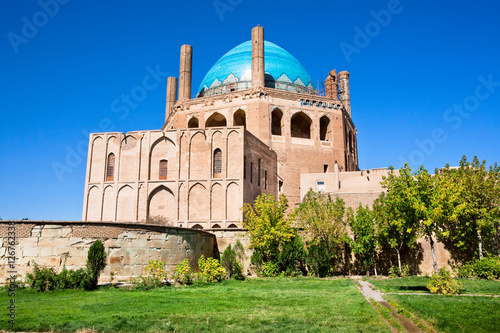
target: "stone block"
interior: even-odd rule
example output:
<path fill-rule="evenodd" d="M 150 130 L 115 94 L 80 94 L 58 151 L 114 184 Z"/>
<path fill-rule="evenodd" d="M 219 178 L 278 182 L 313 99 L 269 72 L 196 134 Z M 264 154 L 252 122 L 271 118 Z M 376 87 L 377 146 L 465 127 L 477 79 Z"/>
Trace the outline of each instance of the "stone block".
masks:
<path fill-rule="evenodd" d="M 123 257 L 119 256 L 112 256 L 114 257 L 109 257 L 109 264 L 112 265 L 122 265 L 123 263 Z"/>
<path fill-rule="evenodd" d="M 147 240 L 145 239 L 137 239 L 133 241 L 132 242 L 131 246 L 134 248 L 145 248 L 147 245 Z"/>
<path fill-rule="evenodd" d="M 38 257 L 40 252 L 38 247 L 23 247 L 22 250 L 22 256 L 27 257 Z"/>
<path fill-rule="evenodd" d="M 123 273 L 125 276 L 132 276 L 134 271 L 134 267 L 129 265 L 125 265 L 127 266 L 124 266 Z"/>
<path fill-rule="evenodd" d="M 140 265 L 137 265 L 133 266 L 133 275 L 135 276 L 139 276 L 143 274 L 143 267 Z"/>
<path fill-rule="evenodd" d="M 66 264 L 68 267 L 71 266 L 82 267 L 86 265 L 86 258 L 78 257 L 68 257 L 66 260 Z"/>
<path fill-rule="evenodd" d="M 53 248 L 51 247 L 41 247 L 39 253 L 40 256 L 43 257 L 48 257 L 53 255 Z"/>
<path fill-rule="evenodd" d="M 31 232 L 31 237 L 33 237 L 37 238 L 41 237 L 42 228 L 44 227 L 41 226 L 37 226 L 33 227 L 33 228 Z"/>
<path fill-rule="evenodd" d="M 164 241 L 158 240 L 148 241 L 148 246 L 152 248 L 161 248 L 165 247 L 166 242 Z"/>

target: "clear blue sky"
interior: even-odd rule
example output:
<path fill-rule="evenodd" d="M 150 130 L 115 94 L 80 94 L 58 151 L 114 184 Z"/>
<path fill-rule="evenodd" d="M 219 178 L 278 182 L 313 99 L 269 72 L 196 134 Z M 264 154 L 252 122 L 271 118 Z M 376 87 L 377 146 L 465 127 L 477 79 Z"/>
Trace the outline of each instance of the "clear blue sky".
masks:
<path fill-rule="evenodd" d="M 180 45 L 189 43 L 194 47 L 193 68 L 193 94 L 211 66 L 227 51 L 250 38 L 250 29 L 260 23 L 265 29 L 266 39 L 279 45 L 294 55 L 309 72 L 314 81 L 324 78 L 333 69 L 349 71 L 353 120 L 358 130 L 359 164 L 362 169 L 402 165 L 403 161 L 409 161 L 414 168 L 422 164 L 430 171 L 449 163 L 456 166 L 464 154 L 471 158 L 475 155 L 491 164 L 499 160 L 500 122 L 500 5 L 498 1 L 372 1 L 257 1 L 251 0 L 163 1 L 156 0 L 130 1 L 47 0 L 37 1 L 1 0 L 0 5 L 0 111 L 0 218 L 9 219 L 81 220 L 83 199 L 88 133 L 109 129 L 121 131 L 160 129 L 164 120 L 166 78 L 159 75 L 157 87 L 150 86 L 140 101 L 128 107 L 128 114 L 116 112 L 120 97 L 143 85 L 143 79 L 152 69 L 178 77 Z"/>

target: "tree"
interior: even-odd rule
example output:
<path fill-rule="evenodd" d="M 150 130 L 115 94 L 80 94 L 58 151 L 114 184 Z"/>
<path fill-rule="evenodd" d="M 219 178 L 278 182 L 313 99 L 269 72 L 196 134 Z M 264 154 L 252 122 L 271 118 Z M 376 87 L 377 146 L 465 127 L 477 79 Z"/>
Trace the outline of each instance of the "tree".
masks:
<path fill-rule="evenodd" d="M 387 193 L 383 193 L 374 202 L 373 209 L 379 232 L 380 238 L 387 242 L 397 253 L 399 270 L 401 273 L 401 251 L 404 246 L 411 246 L 416 243 L 418 227 L 421 216 L 417 214 L 415 209 L 416 203 L 416 181 L 411 173 L 411 168 L 407 163 L 400 170 L 398 176 L 394 172 L 394 167 L 389 168 L 391 171 L 388 176 L 384 178 L 382 183 L 383 187 L 387 188 Z"/>
<path fill-rule="evenodd" d="M 293 218 L 297 225 L 305 230 L 305 236 L 308 250 L 313 250 L 319 253 L 325 252 L 330 268 L 332 272 L 334 262 L 344 248 L 345 243 L 349 242 L 349 237 L 347 233 L 345 202 L 339 198 L 334 199 L 329 195 L 320 192 L 316 192 L 310 189 L 307 193 L 303 201 L 293 214 Z M 316 247 L 325 247 L 324 251 Z"/>
<path fill-rule="evenodd" d="M 260 257 L 262 262 L 270 262 L 277 263 L 282 244 L 291 240 L 296 234 L 285 214 L 288 207 L 288 201 L 284 195 L 280 196 L 276 202 L 274 195 L 262 194 L 255 199 L 253 206 L 247 203 L 244 204 L 243 211 L 245 220 L 244 227 L 248 232 L 250 240 L 250 246 L 256 253 Z"/>
<path fill-rule="evenodd" d="M 97 287 L 98 279 L 100 274 L 104 269 L 106 265 L 106 255 L 104 246 L 100 240 L 96 240 L 89 249 L 87 259 L 87 264 L 88 278 L 84 285 L 86 290 L 95 290 Z"/>
<path fill-rule="evenodd" d="M 353 252 L 359 257 L 367 271 L 368 276 L 370 267 L 374 266 L 374 272 L 377 277 L 377 271 L 374 258 L 377 252 L 377 231 L 375 225 L 373 213 L 368 206 L 365 208 L 360 204 L 356 211 L 356 215 L 353 214 L 352 210 L 348 213 L 349 217 L 348 219 L 351 230 L 353 234 L 353 238 L 350 242 Z"/>
<path fill-rule="evenodd" d="M 496 163 L 487 169 L 485 161 L 480 162 L 476 156 L 471 163 L 464 155 L 458 168 L 451 168 L 447 165 L 444 169 L 436 173 L 436 182 L 434 216 L 439 222 L 443 230 L 441 237 L 443 242 L 449 246 L 464 252 L 466 252 L 473 247 L 473 254 L 482 259 L 484 248 L 495 253 L 494 244 L 498 241 L 500 213 L 500 168 Z"/>

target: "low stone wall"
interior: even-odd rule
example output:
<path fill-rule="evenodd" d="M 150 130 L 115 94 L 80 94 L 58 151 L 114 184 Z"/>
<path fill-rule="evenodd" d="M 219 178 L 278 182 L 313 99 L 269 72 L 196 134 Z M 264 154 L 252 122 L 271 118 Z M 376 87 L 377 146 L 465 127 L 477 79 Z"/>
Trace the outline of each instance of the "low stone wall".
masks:
<path fill-rule="evenodd" d="M 107 265 L 100 279 L 101 282 L 109 281 L 111 271 L 114 275 L 116 280 L 128 280 L 132 277 L 136 277 L 142 274 L 144 268 L 151 259 L 164 261 L 168 272 L 173 272 L 177 264 L 185 258 L 189 259 L 192 269 L 197 269 L 197 259 L 202 256 L 219 258 L 219 254 L 216 237 L 212 234 L 199 230 L 144 224 L 107 222 L 53 221 L 0 221 L 0 282 L 4 282 L 14 271 L 23 278 L 27 273 L 32 271 L 32 262 L 54 268 L 59 272 L 65 263 L 68 269 L 76 269 L 85 267 L 88 249 L 98 238 L 102 241 L 107 253 Z M 8 244 L 13 244 L 14 238 L 16 245 L 12 247 Z M 11 254 L 15 251 L 15 261 Z M 15 262 L 13 267 L 8 262 Z"/>

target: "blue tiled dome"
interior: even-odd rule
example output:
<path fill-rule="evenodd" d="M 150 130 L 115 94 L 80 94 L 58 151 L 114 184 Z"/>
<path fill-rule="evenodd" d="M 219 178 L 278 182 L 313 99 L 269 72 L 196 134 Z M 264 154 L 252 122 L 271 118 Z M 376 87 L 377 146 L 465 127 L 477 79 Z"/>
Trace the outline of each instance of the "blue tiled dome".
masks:
<path fill-rule="evenodd" d="M 251 88 L 251 41 L 247 41 L 237 46 L 222 56 L 208 72 L 202 82 L 198 90 L 197 96 L 199 97 L 223 93 L 230 91 L 246 89 Z M 264 45 L 265 59 L 265 79 L 267 87 L 298 92 L 309 92 L 313 90 L 312 82 L 310 76 L 297 59 L 284 49 L 273 43 L 265 41 Z M 225 89 L 231 86 L 230 90 Z"/>

